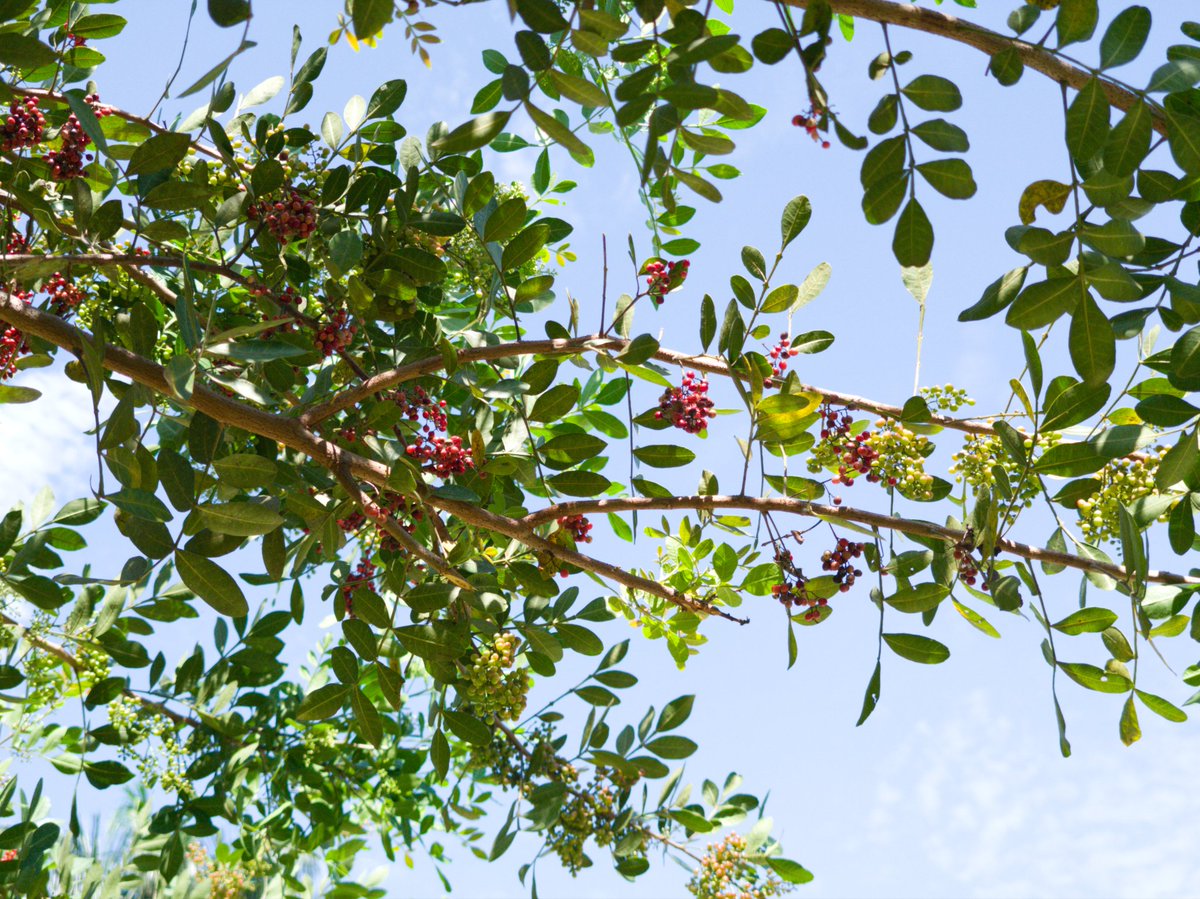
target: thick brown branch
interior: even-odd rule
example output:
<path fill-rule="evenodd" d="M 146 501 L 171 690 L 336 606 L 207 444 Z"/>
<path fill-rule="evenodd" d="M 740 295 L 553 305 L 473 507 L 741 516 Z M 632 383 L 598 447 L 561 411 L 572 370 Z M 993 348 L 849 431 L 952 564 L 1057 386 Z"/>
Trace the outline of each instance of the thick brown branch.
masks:
<path fill-rule="evenodd" d="M 196 271 L 219 275 L 241 283 L 246 283 L 247 279 L 242 275 L 227 267 L 219 264 L 188 260 L 178 256 L 151 256 L 135 254 L 100 253 L 84 253 L 72 255 L 51 256 L 34 254 L 0 254 L 0 269 L 12 268 L 19 269 L 26 266 L 48 263 L 60 264 L 64 266 L 78 265 L 92 267 L 112 265 L 127 269 L 142 268 L 181 268 L 185 266 Z"/>
<path fill-rule="evenodd" d="M 1024 66 L 1079 91 L 1093 78 L 1095 73 L 1068 63 L 1052 51 L 1016 38 L 1003 35 L 965 20 L 933 9 L 887 0 L 825 0 L 833 12 L 921 31 L 968 45 L 990 56 L 1002 50 L 1015 48 Z M 1102 77 L 1100 83 L 1109 102 L 1113 107 L 1126 111 L 1144 100 L 1139 95 Z M 1154 129 L 1166 135 L 1166 122 L 1161 109 L 1154 104 L 1148 103 Z M 813 0 L 780 0 L 790 6 L 806 9 Z"/>
<path fill-rule="evenodd" d="M 736 496 L 680 496 L 665 498 L 620 498 L 568 501 L 526 515 L 520 522 L 527 526 L 535 526 L 565 515 L 642 510 L 694 510 L 739 509 L 763 512 L 780 512 L 856 523 L 918 536 L 939 539 L 958 544 L 965 538 L 965 532 L 928 522 L 902 518 L 844 506 L 837 506 L 781 497 Z M 1104 574 L 1120 581 L 1127 581 L 1129 576 L 1123 567 L 1102 561 L 1036 547 L 1008 539 L 999 539 L 996 550 L 1036 561 Z M 1147 582 L 1181 585 L 1200 584 L 1200 578 L 1170 572 L 1150 571 Z"/>
<path fill-rule="evenodd" d="M 294 419 L 288 419 L 248 406 L 197 384 L 186 404 L 226 425 L 260 435 L 306 455 L 331 471 L 343 470 L 386 490 L 390 471 L 386 465 L 346 451 L 312 433 Z M 630 589 L 657 596 L 695 613 L 714 615 L 741 623 L 745 622 L 702 601 L 687 596 L 671 588 L 544 539 L 519 522 L 467 503 L 451 501 L 430 493 L 422 499 L 434 507 L 447 511 L 466 522 L 509 537 L 527 546 L 572 565 L 610 579 Z M 27 332 L 79 354 L 82 349 L 82 332 L 56 316 L 34 309 L 12 295 L 0 294 L 0 318 Z M 107 345 L 102 360 L 106 369 L 124 375 L 164 396 L 173 396 L 162 367 L 122 348 Z"/>

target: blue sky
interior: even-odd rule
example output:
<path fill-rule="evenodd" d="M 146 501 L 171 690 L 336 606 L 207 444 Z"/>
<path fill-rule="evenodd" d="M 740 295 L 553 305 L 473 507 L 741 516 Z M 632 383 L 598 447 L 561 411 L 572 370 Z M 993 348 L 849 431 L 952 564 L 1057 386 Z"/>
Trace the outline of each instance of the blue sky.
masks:
<path fill-rule="evenodd" d="M 1004 639 L 990 640 L 944 610 L 929 633 L 951 647 L 952 658 L 929 668 L 885 655 L 881 704 L 864 728 L 853 727 L 874 661 L 877 613 L 862 589 L 835 600 L 838 612 L 821 627 L 800 630 L 800 659 L 787 671 L 783 614 L 766 599 L 749 600 L 750 626 L 711 622 L 704 650 L 680 673 L 661 646 L 635 642 L 626 667 L 642 679 L 618 712 L 636 721 L 645 705 L 696 692 L 696 710 L 683 732 L 702 744 L 686 771 L 693 782 L 739 771 L 749 791 L 771 793 L 767 809 L 788 852 L 818 875 L 801 893 L 815 896 L 1181 896 L 1200 889 L 1200 865 L 1188 834 L 1194 808 L 1186 784 L 1200 745 L 1192 724 L 1171 725 L 1142 711 L 1143 741 L 1126 750 L 1116 737 L 1120 701 L 1059 681 L 1074 756 L 1061 760 L 1037 623 L 989 610 Z M 797 317 L 794 330 L 828 329 L 838 336 L 831 351 L 798 360 L 804 381 L 900 404 L 911 392 L 917 314 L 890 253 L 891 229 L 867 226 L 860 213 L 859 155 L 838 146 L 822 151 L 789 121 L 807 105 L 796 64 L 785 63 L 729 80 L 728 85 L 770 111 L 758 128 L 737 133 L 738 150 L 728 161 L 743 170 L 719 207 L 699 201 L 693 234 L 703 241 L 686 286 L 656 314 L 640 308 L 634 330 L 652 332 L 668 347 L 695 348 L 698 299 L 708 291 L 722 308 L 744 242 L 774 253 L 780 209 L 801 192 L 813 201 L 813 221 L 785 258 L 778 280 L 798 282 L 822 260 L 834 267 L 829 289 Z M 1067 179 L 1058 88 L 1030 71 L 1016 88 L 1004 89 L 983 75 L 986 56 L 893 28 L 893 47 L 916 53 L 904 74 L 938 73 L 963 87 L 965 107 L 948 117 L 969 131 L 978 195 L 965 204 L 920 193 L 938 232 L 920 383 L 953 383 L 972 392 L 980 412 L 997 411 L 1021 365 L 1018 335 L 998 320 L 959 326 L 956 314 L 1018 260 L 1002 239 L 1024 185 L 1038 178 Z M 432 72 L 411 55 L 400 33 L 387 33 L 378 49 L 352 53 L 343 41 L 334 50 L 303 120 L 312 122 L 389 78 L 406 77 L 410 93 L 398 117 L 414 135 L 436 120 L 465 121 L 474 91 L 488 79 L 479 52 L 489 46 L 514 55 L 503 3 L 435 14 L 443 44 L 432 47 Z M 21 376 L 47 398 L 28 407 L 0 406 L 0 470 L 23 472 L 0 483 L 0 501 L 6 506 L 48 481 L 63 500 L 85 493 L 94 462 L 84 430 L 92 418 L 85 391 L 48 369 Z M 560 152 L 554 170 L 581 183 L 559 214 L 577 226 L 571 242 L 580 259 L 558 279 L 581 303 L 585 325 L 598 315 L 601 235 L 619 249 L 630 232 L 646 252 L 635 175 L 619 148 L 596 136 L 596 168 L 583 171 Z M 123 36 L 104 47 L 111 60 L 99 73 L 102 99 L 136 111 L 147 111 L 176 63 L 187 4 L 132 0 L 116 8 L 131 20 Z M 333 28 L 339 4 L 259 0 L 251 37 L 260 44 L 230 71 L 240 92 L 287 69 L 291 24 L 298 20 L 310 53 Z M 862 21 L 852 44 L 836 40 L 822 74 L 843 120 L 860 124 L 887 86 L 866 79 L 867 62 L 883 48 L 879 27 Z M 574 881 L 549 858 L 538 866 L 542 896 L 672 896 L 682 894 L 687 872 L 668 862 L 630 886 L 609 870 L 601 853 L 598 867 Z M 524 896 L 515 872 L 537 846 L 520 839 L 499 864 L 485 865 L 459 850 L 447 872 L 460 896 Z M 233 46 L 237 35 L 210 27 L 200 10 L 179 84 L 187 84 Z M 719 421 L 698 451 L 729 489 L 741 475 L 732 417 Z M 437 895 L 437 880 L 419 858 L 413 872 L 400 865 L 384 872 L 391 895 Z M 1051 616 L 1060 619 L 1076 607 L 1078 579 L 1066 574 L 1046 584 Z M 1188 691 L 1154 659 L 1142 667 L 1147 689 L 1182 703 Z M 1173 41 L 1184 4 L 1156 3 L 1152 47 Z M 1080 637 L 1059 648 L 1065 659 L 1104 663 L 1098 639 Z M 535 160 L 530 151 L 491 159 L 499 175 L 523 179 Z M 635 286 L 622 249 L 610 253 L 610 293 Z M 1000 28 L 1011 4 L 991 4 L 988 12 L 963 11 L 968 18 Z M 1176 671 L 1195 660 L 1186 636 L 1164 650 Z M 741 0 L 739 12 L 758 15 L 744 35 L 771 24 L 766 5 Z M 609 537 L 592 545 L 598 555 L 629 559 L 629 547 Z M 1022 526 L 1029 543 L 1044 540 L 1051 528 L 1034 516 Z M 1064 349 L 1051 340 L 1047 370 L 1070 372 Z M 865 484 L 848 493 L 847 503 L 884 507 Z M 690 493 L 698 471 L 662 481 Z M 1188 563 L 1163 553 L 1151 565 L 1184 569 Z M 191 112 L 190 98 L 165 105 L 169 114 Z M 98 528 L 90 536 L 98 554 L 111 547 Z M 1120 73 L 1136 83 L 1146 75 L 1135 63 Z M 889 629 L 916 630 L 919 621 L 891 621 Z M 635 551 L 648 562 L 653 545 L 643 538 Z M 1116 375 L 1122 384 L 1133 358 L 1123 356 Z M 621 640 L 623 625 L 614 622 L 604 636 Z M 1122 605 L 1093 591 L 1091 601 Z"/>

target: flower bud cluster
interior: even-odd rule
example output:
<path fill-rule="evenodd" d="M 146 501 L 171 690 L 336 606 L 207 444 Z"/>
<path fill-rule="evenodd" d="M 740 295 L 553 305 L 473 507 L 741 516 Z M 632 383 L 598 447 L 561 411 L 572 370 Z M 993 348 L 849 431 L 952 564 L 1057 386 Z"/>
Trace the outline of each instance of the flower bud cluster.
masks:
<path fill-rule="evenodd" d="M 239 899 L 256 893 L 252 883 L 253 873 L 240 866 L 230 866 L 210 862 L 207 851 L 197 842 L 191 842 L 187 849 L 187 857 L 196 870 L 198 877 L 208 880 L 208 889 L 206 895 L 212 899 Z"/>
<path fill-rule="evenodd" d="M 731 833 L 719 842 L 710 844 L 687 885 L 690 893 L 697 899 L 767 899 L 787 893 L 791 888 L 771 872 L 747 860 L 747 839 L 738 833 Z"/>
<path fill-rule="evenodd" d="M 965 390 L 957 388 L 950 383 L 943 385 L 934 385 L 921 388 L 919 392 L 924 399 L 931 412 L 937 413 L 944 412 L 954 412 L 966 406 L 972 406 L 976 403 Z"/>
<path fill-rule="evenodd" d="M 465 675 L 464 695 L 478 717 L 487 722 L 518 720 L 526 705 L 526 697 L 531 684 L 528 674 L 523 668 L 514 668 L 519 639 L 513 634 L 500 633 L 487 645 L 474 654 Z"/>
<path fill-rule="evenodd" d="M 709 386 L 706 380 L 689 371 L 684 374 L 681 386 L 667 389 L 660 398 L 659 408 L 655 413 L 656 419 L 669 421 L 673 426 L 692 434 L 698 434 L 706 431 L 708 419 L 715 417 L 714 405 L 707 395 Z"/>
<path fill-rule="evenodd" d="M 1110 461 L 1095 475 L 1101 486 L 1091 496 L 1077 501 L 1080 530 L 1087 541 L 1094 543 L 1105 541 L 1117 544 L 1120 540 L 1120 506 L 1128 507 L 1146 497 L 1161 495 L 1155 481 L 1155 474 L 1166 451 L 1165 447 L 1156 447 L 1143 458 L 1132 459 L 1124 458 Z M 1166 521 L 1169 517 L 1169 509 L 1157 520 Z"/>
<path fill-rule="evenodd" d="M 930 496 L 934 477 L 924 472 L 924 459 L 933 449 L 931 442 L 924 436 L 918 435 L 895 420 L 882 419 L 876 422 L 877 430 L 870 435 L 869 442 L 876 455 L 872 473 L 890 487 L 897 487 L 903 492 L 917 496 Z"/>
<path fill-rule="evenodd" d="M 619 830 L 614 826 L 618 815 L 618 797 L 614 787 L 618 778 L 607 768 L 599 767 L 594 770 L 590 783 L 568 793 L 559 816 L 547 831 L 547 845 L 559 858 L 564 867 L 573 875 L 592 864 L 585 852 L 585 845 L 590 837 L 600 848 L 618 843 L 633 828 L 627 825 Z"/>
<path fill-rule="evenodd" d="M 134 764 L 145 785 L 151 788 L 157 785 L 186 799 L 194 795 L 194 787 L 187 773 L 190 762 L 184 740 L 180 739 L 177 726 L 164 715 L 149 712 L 131 698 L 119 697 L 107 705 L 110 722 L 120 734 L 122 741 L 117 751 L 121 758 Z"/>

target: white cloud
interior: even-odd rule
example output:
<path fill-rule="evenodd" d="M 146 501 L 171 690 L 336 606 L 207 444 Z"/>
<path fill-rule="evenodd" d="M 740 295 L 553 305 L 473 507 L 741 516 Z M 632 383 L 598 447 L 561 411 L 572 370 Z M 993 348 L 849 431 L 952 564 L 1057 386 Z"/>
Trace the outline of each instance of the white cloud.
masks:
<path fill-rule="evenodd" d="M 15 382 L 39 390 L 44 395 L 33 403 L 0 405 L 0 470 L 6 474 L 0 481 L 0 510 L 5 510 L 19 500 L 28 501 L 47 484 L 62 501 L 89 494 L 89 479 L 95 484 L 97 472 L 94 438 L 84 432 L 94 427 L 91 397 L 86 387 L 67 378 L 58 367 L 22 371 Z"/>
<path fill-rule="evenodd" d="M 943 894 L 981 897 L 1072 896 L 1154 897 L 1188 895 L 1200 882 L 1200 858 L 1194 853 L 1189 834 L 1195 803 L 1188 784 L 1200 737 L 1156 729 L 1149 742 L 1125 750 L 1083 746 L 1069 762 L 1048 757 L 1043 744 L 1025 739 L 1006 718 L 993 714 L 983 693 L 975 693 L 957 721 L 919 725 L 887 755 L 866 836 L 881 858 L 900 859 L 899 847 L 907 847 L 904 867 L 924 868 Z M 913 884 L 911 868 L 901 882 Z"/>

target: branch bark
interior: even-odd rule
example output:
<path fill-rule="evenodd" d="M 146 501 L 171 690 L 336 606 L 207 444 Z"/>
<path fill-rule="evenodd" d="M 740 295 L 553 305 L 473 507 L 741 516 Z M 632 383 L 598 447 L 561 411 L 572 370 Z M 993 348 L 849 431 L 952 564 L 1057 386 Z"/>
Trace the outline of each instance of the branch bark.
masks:
<path fill-rule="evenodd" d="M 226 425 L 260 435 L 306 455 L 333 473 L 338 470 L 387 490 L 389 466 L 345 450 L 307 430 L 297 419 L 288 419 L 248 406 L 197 384 L 186 404 Z M 463 521 L 509 537 L 534 550 L 619 583 L 629 589 L 660 597 L 686 610 L 745 624 L 748 620 L 737 618 L 710 604 L 615 566 L 544 539 L 516 520 L 470 504 L 448 500 L 426 490 L 421 500 L 434 507 L 450 513 Z M 77 354 L 82 351 L 83 333 L 56 316 L 32 308 L 16 297 L 0 292 L 0 319 Z M 123 348 L 107 345 L 104 349 L 103 364 L 106 369 L 125 376 L 162 395 L 173 397 L 162 367 Z"/>
<path fill-rule="evenodd" d="M 678 496 L 667 498 L 636 497 L 570 501 L 553 505 L 525 516 L 521 521 L 524 525 L 535 526 L 565 515 L 628 511 L 741 509 L 762 512 L 782 512 L 837 521 L 844 521 L 957 543 L 965 538 L 966 532 L 922 521 L 901 518 L 854 508 L 779 497 L 763 497 L 744 495 L 714 496 Z M 1032 546 L 1005 538 L 997 540 L 996 549 L 1033 561 L 1057 564 L 1079 570 L 1105 574 L 1120 581 L 1128 581 L 1129 575 L 1122 566 Z M 1148 582 L 1175 585 L 1200 585 L 1200 577 L 1152 570 L 1147 577 Z"/>
<path fill-rule="evenodd" d="M 825 0 L 833 12 L 924 32 L 968 45 L 990 56 L 1002 50 L 1014 47 L 1025 66 L 1075 90 L 1081 90 L 1096 74 L 1067 62 L 1051 50 L 1013 37 L 1009 37 L 963 19 L 936 10 L 890 0 Z M 1111 106 L 1126 111 L 1144 100 L 1141 96 L 1101 76 L 1100 84 Z M 1158 104 L 1148 103 L 1154 130 L 1164 135 L 1168 132 L 1165 117 Z M 789 6 L 806 9 L 813 0 L 778 0 Z"/>

